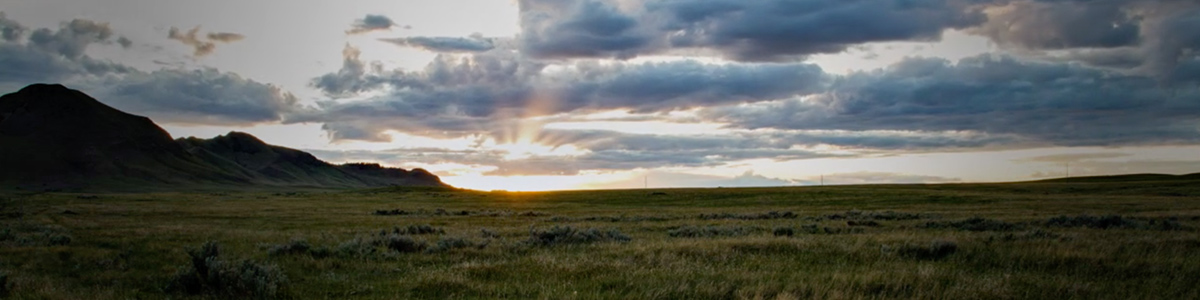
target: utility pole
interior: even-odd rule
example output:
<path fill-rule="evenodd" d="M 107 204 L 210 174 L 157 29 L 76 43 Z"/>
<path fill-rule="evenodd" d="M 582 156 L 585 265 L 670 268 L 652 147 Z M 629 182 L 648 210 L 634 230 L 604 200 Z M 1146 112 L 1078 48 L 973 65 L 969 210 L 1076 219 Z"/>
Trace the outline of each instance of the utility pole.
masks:
<path fill-rule="evenodd" d="M 647 174 L 644 178 L 644 189 L 648 189 L 648 176 Z"/>
<path fill-rule="evenodd" d="M 1069 162 L 1066 162 L 1064 167 L 1065 171 L 1065 177 L 1070 177 L 1069 168 Z"/>
<path fill-rule="evenodd" d="M 820 175 L 820 185 L 823 186 L 824 184 L 824 179 L 823 175 L 824 174 Z"/>

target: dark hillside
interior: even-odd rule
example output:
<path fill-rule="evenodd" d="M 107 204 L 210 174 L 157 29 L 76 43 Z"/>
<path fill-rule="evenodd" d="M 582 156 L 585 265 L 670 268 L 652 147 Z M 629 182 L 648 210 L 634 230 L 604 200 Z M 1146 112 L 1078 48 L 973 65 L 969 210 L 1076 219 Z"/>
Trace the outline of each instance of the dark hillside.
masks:
<path fill-rule="evenodd" d="M 60 85 L 35 84 L 0 98 L 0 187 L 17 187 L 36 190 L 135 190 L 139 189 L 205 187 L 211 188 L 270 187 L 307 187 L 326 188 L 375 187 L 397 185 L 444 186 L 437 177 L 422 170 L 412 171 L 379 167 L 337 166 L 324 162 L 306 152 L 267 144 L 249 134 L 236 132 L 210 139 L 191 138 L 175 140 L 164 130 L 146 117 L 129 114 L 110 107 L 83 93 Z"/>

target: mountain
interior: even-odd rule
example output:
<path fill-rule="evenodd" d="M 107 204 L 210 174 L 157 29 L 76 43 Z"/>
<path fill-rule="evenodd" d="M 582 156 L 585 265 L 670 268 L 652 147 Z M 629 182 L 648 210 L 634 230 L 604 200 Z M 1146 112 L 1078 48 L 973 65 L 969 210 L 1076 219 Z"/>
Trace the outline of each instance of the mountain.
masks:
<path fill-rule="evenodd" d="M 150 189 L 280 187 L 343 188 L 398 186 L 447 186 L 436 176 L 420 169 L 408 170 L 388 168 L 375 164 L 332 165 L 302 151 L 268 144 L 249 134 L 234 132 L 210 139 L 188 138 L 174 140 L 167 132 L 145 117 L 129 114 L 108 106 L 81 92 L 58 85 L 36 84 L 0 97 L 0 187 L 20 187 L 28 189 L 113 190 L 145 190 Z"/>

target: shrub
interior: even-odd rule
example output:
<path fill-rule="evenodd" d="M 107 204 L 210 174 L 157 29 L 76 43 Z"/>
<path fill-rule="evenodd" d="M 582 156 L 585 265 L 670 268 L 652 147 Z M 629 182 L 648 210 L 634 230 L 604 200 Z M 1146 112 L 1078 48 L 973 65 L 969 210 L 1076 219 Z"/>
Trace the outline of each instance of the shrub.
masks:
<path fill-rule="evenodd" d="M 408 215 L 413 213 L 403 210 L 398 209 L 394 209 L 392 210 L 376 210 L 373 215 L 382 215 L 386 216 L 391 215 Z"/>
<path fill-rule="evenodd" d="M 795 232 L 793 228 L 789 227 L 778 227 L 773 230 L 774 237 L 775 236 L 787 236 L 789 237 L 794 236 Z"/>
<path fill-rule="evenodd" d="M 922 217 L 918 214 L 906 213 L 902 213 L 891 211 L 887 211 L 883 212 L 871 212 L 866 215 L 871 219 L 876 220 L 912 220 L 919 219 Z"/>
<path fill-rule="evenodd" d="M 384 246 L 390 250 L 403 253 L 412 253 L 422 251 L 427 247 L 426 243 L 413 240 L 411 237 L 399 235 L 391 235 L 376 241 L 376 243 Z"/>
<path fill-rule="evenodd" d="M 321 247 L 317 247 L 309 249 L 308 254 L 315 258 L 324 258 L 328 257 L 333 256 L 334 252 L 328 247 L 323 246 Z"/>
<path fill-rule="evenodd" d="M 0 230 L 0 241 L 4 241 L 15 240 L 16 236 L 12 232 L 11 228 L 5 228 L 2 230 Z"/>
<path fill-rule="evenodd" d="M 755 231 L 755 228 L 740 226 L 709 226 L 701 227 L 689 225 L 670 230 L 668 233 L 670 237 L 684 237 L 688 238 L 703 237 L 732 236 L 745 236 Z"/>
<path fill-rule="evenodd" d="M 1163 230 L 1166 231 L 1181 230 L 1186 229 L 1175 218 L 1155 219 L 1139 219 L 1123 217 L 1119 215 L 1096 216 L 1084 215 L 1080 215 L 1074 217 L 1060 216 L 1049 219 L 1045 224 L 1046 226 L 1059 227 L 1082 227 L 1096 229 L 1109 229 L 1113 228 L 1132 229 Z"/>
<path fill-rule="evenodd" d="M 288 243 L 279 245 L 272 246 L 268 251 L 268 254 L 273 256 L 278 255 L 301 254 L 307 254 L 312 248 L 307 242 L 303 240 L 295 239 Z"/>
<path fill-rule="evenodd" d="M 1058 227 L 1083 227 L 1097 229 L 1124 228 L 1131 228 L 1140 227 L 1135 222 L 1118 215 L 1096 216 L 1081 215 L 1073 217 L 1060 216 L 1049 219 L 1046 223 L 1047 226 Z"/>
<path fill-rule="evenodd" d="M 4 272 L 0 272 L 0 297 L 7 297 L 11 292 L 11 285 L 8 281 L 9 275 Z"/>
<path fill-rule="evenodd" d="M 449 211 L 443 208 L 439 208 L 435 210 L 433 214 L 439 216 L 449 216 L 453 215 L 458 216 L 467 216 L 472 214 L 472 212 L 466 210 L 454 211 Z"/>
<path fill-rule="evenodd" d="M 523 217 L 535 217 L 544 216 L 548 214 L 532 211 L 527 211 L 518 214 L 516 215 Z"/>
<path fill-rule="evenodd" d="M 756 214 L 746 214 L 740 215 L 728 213 L 712 214 L 702 214 L 698 217 L 703 220 L 735 219 L 746 220 L 756 220 L 779 219 L 793 219 L 798 217 L 798 215 L 790 211 L 783 212 L 773 211 Z"/>
<path fill-rule="evenodd" d="M 831 214 L 823 216 L 824 219 L 833 220 L 840 220 L 844 219 L 853 220 L 913 220 L 922 218 L 919 214 L 905 213 L 901 213 L 892 211 L 876 212 L 866 212 L 855 210 L 851 210 L 840 214 Z"/>
<path fill-rule="evenodd" d="M 335 252 L 338 255 L 344 257 L 351 257 L 360 258 L 372 255 L 378 252 L 374 243 L 365 239 L 357 236 L 356 238 L 340 243 Z"/>
<path fill-rule="evenodd" d="M 169 289 L 194 295 L 205 294 L 221 298 L 251 298 L 266 299 L 279 297 L 287 282 L 286 276 L 272 265 L 261 264 L 248 260 L 244 260 L 239 263 L 232 263 L 219 258 L 219 245 L 212 241 L 205 243 L 200 249 L 187 249 L 191 264 L 178 271 L 171 283 Z"/>
<path fill-rule="evenodd" d="M 810 224 L 808 225 L 804 225 L 800 227 L 801 231 L 810 234 L 841 234 L 862 233 L 865 231 L 861 228 L 846 228 L 826 227 L 820 226 L 816 224 Z"/>
<path fill-rule="evenodd" d="M 849 226 L 858 226 L 877 227 L 881 225 L 877 222 L 872 220 L 862 221 L 856 221 L 852 220 L 845 223 Z"/>
<path fill-rule="evenodd" d="M 592 221 L 615 222 L 632 222 L 655 221 L 665 221 L 671 219 L 671 218 L 659 216 L 626 216 L 622 215 L 620 216 L 592 216 L 580 218 L 554 217 L 549 220 L 552 221 Z"/>
<path fill-rule="evenodd" d="M 1065 239 L 1062 235 L 1040 229 L 1034 229 L 1034 230 L 1025 232 L 1020 234 L 1011 233 L 1007 233 L 1000 235 L 995 235 L 988 238 L 987 242 L 1001 241 L 1010 242 L 1008 241 L 1025 240 L 1050 239 Z"/>
<path fill-rule="evenodd" d="M 910 244 L 905 244 L 893 247 L 884 246 L 882 249 L 885 253 L 892 253 L 898 256 L 905 258 L 921 260 L 940 260 L 958 251 L 958 245 L 953 242 L 936 240 L 925 246 Z"/>
<path fill-rule="evenodd" d="M 481 229 L 482 238 L 500 238 L 500 234 L 494 231 L 490 230 L 486 228 Z"/>
<path fill-rule="evenodd" d="M 68 245 L 72 242 L 72 238 L 70 235 L 62 234 L 49 234 L 46 239 L 48 245 L 53 246 Z"/>
<path fill-rule="evenodd" d="M 453 237 L 449 238 L 445 238 L 441 239 L 432 247 L 427 250 L 427 252 L 435 253 L 471 247 L 482 247 L 486 246 L 486 243 L 477 245 L 473 242 L 462 238 Z"/>
<path fill-rule="evenodd" d="M 924 228 L 938 229 L 943 228 L 950 228 L 968 231 L 1009 231 L 1017 229 L 1019 227 L 1014 224 L 1001 221 L 988 219 L 977 217 L 974 217 L 960 221 L 934 222 L 929 222 L 923 225 Z"/>
<path fill-rule="evenodd" d="M 576 229 L 569 226 L 556 226 L 548 230 L 540 231 L 531 229 L 531 236 L 526 242 L 530 244 L 542 246 L 549 246 L 561 244 L 582 244 L 611 241 L 626 242 L 633 239 L 615 229 L 611 229 L 606 231 L 602 231 L 592 228 L 580 229 Z"/>
<path fill-rule="evenodd" d="M 439 234 L 443 234 L 444 230 L 439 228 L 435 228 L 429 225 L 409 225 L 405 227 L 394 227 L 391 234 L 406 235 Z M 381 231 L 381 235 L 387 235 L 386 232 Z"/>
<path fill-rule="evenodd" d="M 1185 228 L 1176 220 L 1174 218 L 1170 219 L 1166 219 L 1158 220 L 1150 219 L 1148 225 L 1144 227 L 1147 229 L 1154 230 L 1171 231 L 1184 230 Z"/>

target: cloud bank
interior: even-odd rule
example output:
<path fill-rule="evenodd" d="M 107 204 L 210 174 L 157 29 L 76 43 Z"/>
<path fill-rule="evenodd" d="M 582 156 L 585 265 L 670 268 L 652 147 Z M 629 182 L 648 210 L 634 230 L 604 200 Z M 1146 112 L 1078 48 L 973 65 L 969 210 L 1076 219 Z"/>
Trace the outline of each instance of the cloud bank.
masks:
<path fill-rule="evenodd" d="M 277 87 L 247 79 L 236 74 L 205 68 L 197 70 L 169 69 L 147 72 L 122 64 L 90 57 L 86 52 L 90 46 L 113 44 L 126 48 L 132 41 L 117 37 L 108 24 L 81 19 L 63 23 L 56 29 L 40 28 L 32 31 L 27 39 L 6 39 L 0 46 L 0 84 L 12 88 L 40 82 L 63 83 L 92 95 L 103 102 L 133 113 L 152 116 L 157 122 L 221 125 L 251 124 L 280 121 L 284 114 L 298 109 L 295 97 Z M 0 19 L 5 28 L 25 28 L 12 20 Z M 216 39 L 236 40 L 233 35 L 217 34 Z M 182 36 L 195 37 L 196 29 Z"/>

